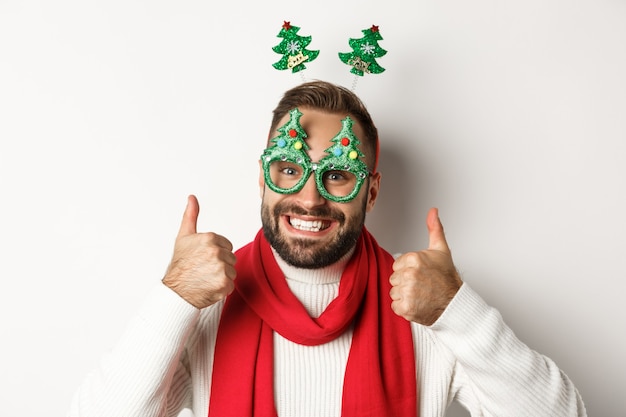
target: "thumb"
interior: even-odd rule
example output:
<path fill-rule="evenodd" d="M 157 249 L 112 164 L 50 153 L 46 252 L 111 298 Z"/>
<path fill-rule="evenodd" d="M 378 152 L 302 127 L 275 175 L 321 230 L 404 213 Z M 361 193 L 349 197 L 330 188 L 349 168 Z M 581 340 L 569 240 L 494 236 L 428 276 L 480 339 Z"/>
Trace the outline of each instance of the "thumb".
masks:
<path fill-rule="evenodd" d="M 442 223 L 440 221 L 437 208 L 431 208 L 428 213 L 426 222 L 429 234 L 429 250 L 437 250 L 442 252 L 451 253 L 447 243 Z"/>
<path fill-rule="evenodd" d="M 197 222 L 199 211 L 199 204 L 197 199 L 195 195 L 189 195 L 187 200 L 187 204 L 180 227 L 178 234 L 178 237 L 194 234 L 198 231 L 196 231 Z"/>

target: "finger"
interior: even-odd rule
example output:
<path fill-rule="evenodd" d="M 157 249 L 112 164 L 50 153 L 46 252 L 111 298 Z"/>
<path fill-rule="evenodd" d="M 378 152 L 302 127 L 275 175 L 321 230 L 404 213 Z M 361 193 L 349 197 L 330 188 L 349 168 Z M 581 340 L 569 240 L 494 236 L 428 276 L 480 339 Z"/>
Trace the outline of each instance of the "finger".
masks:
<path fill-rule="evenodd" d="M 399 274 L 394 272 L 394 273 L 391 274 L 389 280 L 390 284 L 395 287 L 397 285 L 400 283 L 400 279 Z M 394 271 L 396 271 L 396 270 L 394 267 Z"/>
<path fill-rule="evenodd" d="M 389 292 L 389 294 L 390 298 L 394 301 L 400 300 L 402 298 L 401 296 L 402 294 L 400 290 L 396 287 L 392 287 Z"/>
<path fill-rule="evenodd" d="M 421 264 L 423 256 L 422 250 L 415 252 L 408 252 L 403 254 L 396 259 L 391 268 L 396 272 L 400 271 L 405 268 L 412 268 L 417 267 Z"/>
<path fill-rule="evenodd" d="M 206 234 L 210 236 L 210 241 L 212 244 L 224 249 L 225 249 L 230 252 L 233 250 L 233 246 L 231 242 L 225 237 L 216 233 L 212 233 L 210 232 Z"/>
<path fill-rule="evenodd" d="M 193 195 L 188 196 L 187 205 L 183 217 L 179 231 L 178 236 L 179 237 L 195 234 L 197 231 L 197 222 L 199 211 L 199 204 L 197 198 Z"/>
<path fill-rule="evenodd" d="M 234 267 L 234 263 L 232 264 L 227 266 L 226 270 L 225 271 L 226 276 L 230 279 L 233 280 L 236 278 L 237 274 L 236 268 Z"/>
<path fill-rule="evenodd" d="M 431 208 L 428 213 L 426 222 L 429 234 L 429 250 L 436 250 L 448 253 L 451 253 L 447 243 L 442 223 L 440 221 L 437 208 Z"/>

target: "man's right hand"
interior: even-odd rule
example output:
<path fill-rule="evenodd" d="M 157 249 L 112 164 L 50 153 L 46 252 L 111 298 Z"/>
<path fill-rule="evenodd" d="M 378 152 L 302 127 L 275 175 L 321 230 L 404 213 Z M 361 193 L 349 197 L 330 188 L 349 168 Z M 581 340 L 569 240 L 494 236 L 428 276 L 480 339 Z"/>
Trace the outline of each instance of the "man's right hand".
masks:
<path fill-rule="evenodd" d="M 199 211 L 199 204 L 197 198 L 190 194 L 175 244 L 173 257 L 162 282 L 192 305 L 200 309 L 211 305 L 224 298 L 234 290 L 234 280 L 236 276 L 235 264 L 236 260 L 231 242 L 224 237 L 214 233 L 197 233 L 197 222 Z"/>

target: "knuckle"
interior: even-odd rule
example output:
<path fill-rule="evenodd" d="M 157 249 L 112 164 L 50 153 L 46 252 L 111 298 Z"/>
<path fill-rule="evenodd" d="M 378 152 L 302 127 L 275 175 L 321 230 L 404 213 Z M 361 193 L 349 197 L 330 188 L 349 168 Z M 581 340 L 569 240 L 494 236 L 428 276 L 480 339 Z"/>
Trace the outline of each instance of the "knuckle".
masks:
<path fill-rule="evenodd" d="M 419 268 L 417 267 L 409 267 L 411 268 L 406 268 L 399 272 L 399 278 L 400 282 L 404 285 L 406 285 L 414 281 L 415 281 L 416 277 L 419 273 Z"/>
<path fill-rule="evenodd" d="M 219 240 L 219 235 L 213 232 L 203 232 L 205 233 L 200 233 L 197 235 L 200 243 L 204 246 L 210 246 L 208 247 L 218 246 Z"/>
<path fill-rule="evenodd" d="M 389 292 L 389 295 L 391 299 L 395 301 L 395 300 L 399 299 L 399 291 L 397 287 L 392 287 Z"/>
<path fill-rule="evenodd" d="M 229 278 L 231 281 L 235 279 L 237 275 L 236 269 L 233 266 L 229 265 L 228 265 L 225 271 L 227 278 Z"/>
<path fill-rule="evenodd" d="M 403 300 L 393 301 L 391 307 L 395 314 L 404 318 L 408 320 L 410 316 L 409 312 L 410 312 L 405 301 Z"/>
<path fill-rule="evenodd" d="M 424 264 L 423 253 L 421 252 L 411 252 L 404 254 L 402 259 L 400 260 L 400 264 L 396 267 L 395 271 L 400 271 L 408 269 L 418 269 L 422 268 Z"/>
<path fill-rule="evenodd" d="M 410 252 L 405 254 L 405 262 L 410 265 L 415 265 L 420 263 L 420 260 L 421 256 L 419 252 Z"/>
<path fill-rule="evenodd" d="M 214 241 L 215 241 L 215 237 L 213 232 L 207 232 L 199 234 L 200 240 L 200 242 L 204 245 L 208 246 L 212 246 Z"/>
<path fill-rule="evenodd" d="M 203 248 L 207 257 L 210 258 L 218 258 L 220 254 L 220 250 L 218 247 L 210 245 L 206 246 L 208 247 Z"/>

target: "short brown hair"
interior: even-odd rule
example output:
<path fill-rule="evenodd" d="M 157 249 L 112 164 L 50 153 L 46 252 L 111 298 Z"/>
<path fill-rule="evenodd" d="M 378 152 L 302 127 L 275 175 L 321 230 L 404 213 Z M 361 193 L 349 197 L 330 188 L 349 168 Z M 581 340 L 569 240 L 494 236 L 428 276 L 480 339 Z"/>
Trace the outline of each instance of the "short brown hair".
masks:
<path fill-rule="evenodd" d="M 307 107 L 332 113 L 340 113 L 349 115 L 360 125 L 364 132 L 363 145 L 367 151 L 368 164 L 372 170 L 376 170 L 378 146 L 378 136 L 377 129 L 368 111 L 360 98 L 347 88 L 323 81 L 312 81 L 304 83 L 286 91 L 273 112 L 273 117 L 269 137 L 273 136 L 281 119 L 292 109 L 298 107 Z"/>

